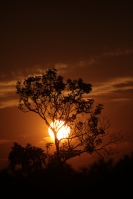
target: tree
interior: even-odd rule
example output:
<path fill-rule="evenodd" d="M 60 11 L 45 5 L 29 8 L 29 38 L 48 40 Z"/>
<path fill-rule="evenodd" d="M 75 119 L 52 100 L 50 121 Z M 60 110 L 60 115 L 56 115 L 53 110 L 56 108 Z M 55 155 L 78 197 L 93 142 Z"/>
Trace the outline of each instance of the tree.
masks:
<path fill-rule="evenodd" d="M 54 159 L 59 163 L 65 163 L 69 159 L 76 156 L 80 155 L 86 152 L 92 154 L 96 154 L 101 157 L 115 153 L 112 146 L 113 144 L 118 142 L 123 137 L 118 133 L 109 133 L 108 130 L 110 123 L 105 117 L 101 121 L 101 113 L 103 108 L 103 104 L 98 104 L 94 107 L 94 100 L 88 98 L 89 94 L 92 90 L 92 85 L 88 83 L 84 83 L 82 79 L 73 80 L 69 79 L 65 81 L 62 76 L 58 75 L 56 69 L 48 69 L 44 74 L 36 76 L 31 76 L 21 82 L 18 81 L 16 86 L 18 94 L 20 98 L 18 107 L 24 112 L 28 112 L 30 111 L 36 113 L 43 119 L 47 126 L 51 129 L 54 134 L 56 150 L 54 154 Z M 63 121 L 62 127 L 68 125 L 70 128 L 70 133 L 68 137 L 59 140 L 57 137 L 58 130 L 50 125 L 52 123 L 50 122 Z"/>
<path fill-rule="evenodd" d="M 18 165 L 23 169 L 23 171 L 31 172 L 34 171 L 39 171 L 45 168 L 46 166 L 46 156 L 47 156 L 42 149 L 31 145 L 31 144 L 28 143 L 26 146 L 27 147 L 22 147 L 22 146 L 15 142 L 14 143 L 14 144 L 10 153 L 9 154 L 8 159 L 10 163 L 10 165 L 14 167 Z"/>

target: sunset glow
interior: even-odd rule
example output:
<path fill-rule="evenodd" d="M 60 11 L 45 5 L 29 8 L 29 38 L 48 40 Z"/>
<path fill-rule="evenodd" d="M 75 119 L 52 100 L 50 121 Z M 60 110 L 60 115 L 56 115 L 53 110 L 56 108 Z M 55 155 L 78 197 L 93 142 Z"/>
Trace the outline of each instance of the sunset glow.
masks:
<path fill-rule="evenodd" d="M 70 131 L 70 127 L 67 125 L 64 126 L 63 123 L 64 125 L 64 121 L 62 121 L 56 120 L 56 121 L 51 123 L 51 125 L 50 123 L 51 127 L 53 127 L 57 133 L 57 136 L 58 140 L 62 139 L 63 138 L 67 138 L 69 135 Z M 48 129 L 49 134 L 52 139 L 55 139 L 53 131 L 49 128 Z"/>
<path fill-rule="evenodd" d="M 68 145 L 71 146 L 82 143 L 82 138 L 79 142 L 80 135 L 76 140 L 75 135 L 84 133 L 83 139 L 85 139 L 86 131 L 91 134 L 90 126 L 88 124 L 89 117 L 93 120 L 93 113 L 97 104 L 102 104 L 103 108 L 100 118 L 108 118 L 110 125 L 109 134 L 119 132 L 123 135 L 122 143 L 118 147 L 118 153 L 110 157 L 116 161 L 124 155 L 133 152 L 133 134 L 132 130 L 133 106 L 133 5 L 132 1 L 97 1 L 82 1 L 31 1 L 1 1 L 0 8 L 1 17 L 0 19 L 1 25 L 0 38 L 2 38 L 0 52 L 0 94 L 0 169 L 7 168 L 9 164 L 8 156 L 14 141 L 23 147 L 28 143 L 34 146 L 44 149 L 45 152 L 49 151 L 49 155 L 53 155 L 58 149 L 57 145 L 59 142 L 59 149 L 64 146 L 66 151 Z M 87 153 L 81 155 L 80 160 L 75 157 L 72 161 L 72 167 L 79 169 L 87 167 L 91 164 L 94 155 L 91 156 Z M 89 93 L 84 93 L 89 88 L 85 88 L 85 84 L 92 84 L 92 89 Z M 78 114 L 73 122 L 70 117 L 77 112 Z M 87 105 L 88 109 L 84 115 L 80 114 L 81 110 L 87 109 Z M 100 143 L 100 139 L 96 139 L 94 134 L 98 149 Z M 90 105 L 93 109 L 90 109 L 85 101 L 90 100 Z M 77 123 L 79 122 L 85 124 L 78 129 Z M 47 77 L 45 75 L 47 70 L 52 70 Z M 103 125 L 106 129 L 106 125 L 103 120 L 99 125 Z M 104 134 L 105 142 L 109 140 Z M 84 82 L 79 82 L 80 78 Z M 81 86 L 81 91 L 77 88 Z M 94 105 L 91 104 L 94 99 Z M 85 142 L 84 146 L 88 147 Z M 81 96 L 83 92 L 83 100 Z M 13 191 L 15 186 L 13 183 Z"/>

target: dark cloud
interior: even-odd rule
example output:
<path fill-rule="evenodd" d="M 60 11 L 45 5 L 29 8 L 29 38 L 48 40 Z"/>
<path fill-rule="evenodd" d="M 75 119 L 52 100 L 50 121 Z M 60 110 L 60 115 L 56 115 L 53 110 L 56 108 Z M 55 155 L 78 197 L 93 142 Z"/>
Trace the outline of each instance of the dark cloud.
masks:
<path fill-rule="evenodd" d="M 131 87 L 133 87 L 133 82 L 129 82 L 131 83 L 119 83 L 115 85 L 114 86 L 118 88 Z"/>

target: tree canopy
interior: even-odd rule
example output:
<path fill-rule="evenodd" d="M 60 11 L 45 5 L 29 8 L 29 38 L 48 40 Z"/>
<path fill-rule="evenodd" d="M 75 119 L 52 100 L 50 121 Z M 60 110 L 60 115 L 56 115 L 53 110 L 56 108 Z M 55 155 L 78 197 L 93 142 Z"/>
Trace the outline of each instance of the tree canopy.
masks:
<path fill-rule="evenodd" d="M 42 149 L 31 145 L 31 144 L 28 143 L 26 146 L 27 147 L 22 147 L 22 146 L 15 142 L 12 148 L 10 153 L 9 154 L 8 159 L 10 163 L 10 165 L 14 167 L 15 166 L 19 165 L 24 171 L 32 172 L 33 171 L 38 171 L 44 169 L 46 166 L 46 155 Z"/>
<path fill-rule="evenodd" d="M 108 129 L 110 125 L 109 120 L 105 117 L 101 118 L 101 113 L 104 106 L 101 104 L 94 105 L 94 100 L 89 98 L 89 94 L 92 90 L 92 85 L 89 83 L 85 83 L 81 78 L 74 80 L 68 79 L 65 81 L 63 77 L 57 74 L 57 70 L 55 68 L 46 70 L 45 74 L 40 75 L 36 76 L 31 76 L 21 82 L 19 80 L 16 85 L 17 93 L 19 96 L 19 109 L 25 112 L 33 112 L 39 115 L 43 119 L 47 126 L 47 127 L 51 129 L 54 135 L 55 141 L 56 150 L 54 154 L 54 158 L 59 162 L 64 163 L 69 159 L 76 156 L 80 155 L 85 152 L 98 155 L 99 157 L 103 157 L 109 155 L 114 154 L 113 144 L 117 143 L 123 137 L 118 133 L 109 133 Z M 52 127 L 51 122 L 55 122 L 57 121 L 63 121 L 62 126 L 68 125 L 70 128 L 70 132 L 68 137 L 63 138 L 59 140 L 57 134 L 59 129 Z"/>

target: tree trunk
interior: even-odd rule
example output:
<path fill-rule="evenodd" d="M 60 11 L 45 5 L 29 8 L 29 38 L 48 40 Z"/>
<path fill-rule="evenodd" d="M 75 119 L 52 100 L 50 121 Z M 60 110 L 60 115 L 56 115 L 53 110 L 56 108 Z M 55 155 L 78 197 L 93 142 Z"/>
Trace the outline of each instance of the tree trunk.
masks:
<path fill-rule="evenodd" d="M 55 143 L 57 156 L 57 160 L 60 166 L 61 163 L 61 160 L 59 146 L 59 139 L 58 141 L 57 137 L 55 137 Z"/>

